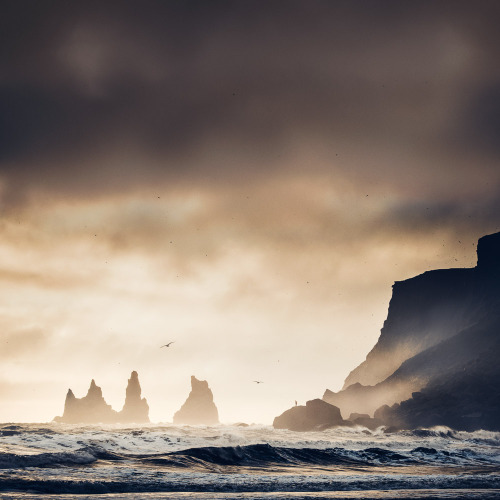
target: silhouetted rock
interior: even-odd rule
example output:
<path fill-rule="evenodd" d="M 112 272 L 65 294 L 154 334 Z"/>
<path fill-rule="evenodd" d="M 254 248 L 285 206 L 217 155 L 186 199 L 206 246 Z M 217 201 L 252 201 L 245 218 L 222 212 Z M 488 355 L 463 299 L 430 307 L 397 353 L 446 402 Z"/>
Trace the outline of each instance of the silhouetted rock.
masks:
<path fill-rule="evenodd" d="M 201 381 L 192 376 L 191 379 L 191 391 L 187 399 L 180 409 L 174 414 L 173 421 L 177 424 L 206 425 L 213 425 L 219 423 L 218 412 L 217 408 L 213 400 L 213 395 L 208 385 L 208 381 Z"/>
<path fill-rule="evenodd" d="M 374 430 L 383 425 L 384 425 L 384 422 L 377 418 L 373 418 L 366 414 L 355 413 L 351 413 L 348 419 L 348 421 L 355 425 L 366 427 L 371 430 Z"/>
<path fill-rule="evenodd" d="M 357 413 L 359 412 L 372 414 L 375 409 L 385 402 L 392 404 L 408 398 L 412 392 L 419 389 L 425 384 L 425 380 L 421 377 L 417 375 L 414 377 L 405 378 L 401 379 L 396 376 L 392 376 L 384 381 L 374 386 L 366 386 L 356 383 L 343 390 L 336 393 L 327 389 L 323 395 L 323 400 L 340 408 L 343 414 Z"/>
<path fill-rule="evenodd" d="M 354 421 L 357 419 L 364 418 L 371 418 L 369 414 L 351 413 L 348 419 L 349 420 L 353 422 Z"/>
<path fill-rule="evenodd" d="M 306 402 L 306 406 L 295 406 L 286 411 L 282 414 L 274 419 L 273 427 L 277 429 L 288 429 L 294 431 L 304 431 L 323 430 L 330 427 L 342 425 L 349 425 L 349 423 L 343 420 L 339 408 L 329 404 L 319 399 L 315 399 Z"/>
<path fill-rule="evenodd" d="M 119 418 L 121 423 L 149 423 L 149 407 L 145 398 L 141 398 L 141 387 L 139 381 L 137 372 L 133 371 L 127 385 L 126 392 L 126 397 L 124 407 L 120 413 Z"/>
<path fill-rule="evenodd" d="M 118 417 L 118 413 L 111 408 L 105 401 L 103 397 L 101 388 L 97 386 L 93 378 L 86 396 L 82 398 L 76 398 L 69 388 L 66 398 L 63 416 L 54 418 L 56 421 L 68 423 L 115 423 Z"/>
<path fill-rule="evenodd" d="M 371 430 L 374 430 L 384 425 L 384 421 L 381 421 L 380 419 L 368 417 L 360 417 L 351 422 L 355 425 L 356 425 L 365 427 Z"/>
<path fill-rule="evenodd" d="M 447 338 L 453 336 L 475 319 L 476 310 L 467 306 L 481 303 L 483 298 L 477 295 L 476 285 L 477 275 L 474 269 L 449 269 L 429 271 L 408 280 L 397 282 L 393 285 L 393 293 L 389 306 L 388 316 L 384 324 L 378 341 L 363 363 L 350 373 L 346 379 L 344 389 L 355 383 L 359 383 L 365 386 L 375 385 L 390 376 L 404 361 Z"/>
<path fill-rule="evenodd" d="M 101 388 L 92 380 L 86 396 L 82 398 L 76 398 L 70 388 L 66 396 L 63 417 L 55 417 L 54 421 L 68 423 L 140 423 L 149 422 L 148 413 L 149 409 L 146 400 L 141 398 L 141 389 L 139 384 L 137 372 L 133 371 L 127 388 L 125 405 L 122 412 L 116 412 L 104 399 Z"/>
<path fill-rule="evenodd" d="M 322 399 L 351 418 L 347 422 L 374 428 L 384 424 L 387 432 L 426 426 L 443 425 L 465 430 L 500 430 L 500 282 L 500 232 L 480 238 L 478 245 L 478 265 L 472 269 L 454 269 L 430 271 L 405 281 L 395 283 L 387 317 L 377 343 L 364 362 L 348 375 L 343 390 L 338 392 L 326 391 Z M 307 405 L 290 409 L 275 419 L 274 425 L 279 428 L 302 430 L 324 428 L 328 419 L 308 409 Z"/>
<path fill-rule="evenodd" d="M 484 236 L 479 239 L 477 247 L 477 257 L 478 255 L 477 269 L 481 272 L 483 271 L 490 275 L 500 273 L 500 232 Z"/>
<path fill-rule="evenodd" d="M 388 404 L 384 405 L 377 409 L 374 413 L 374 418 L 378 419 L 382 421 L 387 421 L 390 417 L 391 416 L 393 411 L 399 406 L 396 402 L 391 408 Z"/>
<path fill-rule="evenodd" d="M 399 409 L 391 409 L 390 425 L 412 427 L 430 422 L 471 428 L 478 425 L 493 428 L 490 423 L 492 412 L 499 415 L 497 427 L 500 427 L 500 403 L 491 403 L 481 384 L 476 383 L 472 391 L 472 378 L 467 373 L 491 373 L 486 386 L 500 394 L 500 378 L 496 373 L 496 363 L 487 361 L 492 353 L 495 360 L 500 356 L 500 232 L 480 238 L 478 245 L 478 265 L 472 269 L 454 269 L 430 271 L 405 281 L 395 283 L 387 317 L 378 342 L 361 365 L 350 373 L 346 380 L 343 390 L 336 393 L 326 390 L 323 400 L 339 407 L 345 415 L 352 412 L 371 413 L 384 404 L 391 405 L 404 401 Z M 459 406 L 432 410 L 430 399 L 438 398 L 431 404 L 438 407 L 438 399 L 449 400 L 445 395 L 453 386 L 458 390 L 453 401 L 459 401 L 470 409 L 468 416 L 481 413 L 483 417 L 452 418 L 453 413 L 464 414 Z M 455 385 L 455 381 L 464 376 L 462 387 L 470 387 L 468 392 Z M 481 407 L 483 403 L 491 408 L 487 411 Z"/>
<path fill-rule="evenodd" d="M 434 364 L 440 359 L 444 367 L 438 376 L 433 377 L 427 385 L 419 391 L 412 393 L 411 397 L 388 409 L 385 407 L 376 411 L 386 424 L 396 428 L 407 429 L 440 425 L 448 426 L 455 429 L 471 431 L 480 429 L 491 430 L 500 430 L 500 368 L 498 361 L 500 350 L 500 314 L 495 318 L 490 318 L 490 322 L 483 322 L 465 331 L 434 349 L 428 356 L 435 359 Z"/>

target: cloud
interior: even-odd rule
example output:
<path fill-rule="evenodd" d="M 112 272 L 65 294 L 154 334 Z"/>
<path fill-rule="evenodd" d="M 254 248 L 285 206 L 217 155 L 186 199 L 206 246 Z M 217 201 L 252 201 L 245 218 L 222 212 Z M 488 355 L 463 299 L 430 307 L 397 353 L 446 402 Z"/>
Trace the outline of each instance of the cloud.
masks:
<path fill-rule="evenodd" d="M 309 396 L 313 384 L 324 387 L 327 379 L 338 385 L 374 343 L 386 312 L 391 283 L 436 267 L 474 266 L 476 238 L 498 229 L 498 94 L 499 8 L 497 2 L 436 1 L 432 2 L 221 1 L 205 2 L 122 1 L 46 2 L 19 0 L 5 5 L 0 22 L 0 300 L 4 336 L 12 346 L 4 358 L 11 380 L 29 381 L 42 372 L 63 397 L 68 385 L 84 393 L 89 380 L 78 382 L 84 370 L 112 384 L 119 368 L 125 381 L 132 369 L 140 369 L 160 407 L 168 407 L 159 378 L 166 361 L 151 354 L 167 331 L 187 340 L 179 360 L 170 359 L 168 379 L 180 384 L 193 366 L 202 366 L 228 394 L 233 390 L 219 366 L 237 366 L 243 379 L 252 369 L 252 355 L 290 393 L 279 395 L 281 402 Z M 207 362 L 205 352 L 215 335 L 227 347 Z M 274 353 L 279 347 L 287 370 L 278 376 Z M 304 370 L 304 357 L 314 360 L 316 370 Z M 48 418 L 62 399 L 51 397 Z M 270 412 L 279 398 L 269 391 Z M 114 393 L 122 401 L 124 387 L 116 385 Z M 61 380 L 60 374 L 74 373 L 74 380 Z M 331 367 L 332 349 L 339 360 Z"/>
<path fill-rule="evenodd" d="M 1 338 L 2 347 L 0 355 L 2 359 L 11 361 L 17 358 L 26 358 L 44 347 L 47 343 L 49 336 L 47 332 L 37 327 L 25 328 L 19 328 L 12 330 L 4 319 L 2 327 L 3 332 Z"/>
<path fill-rule="evenodd" d="M 463 2 L 426 4 L 314 2 L 306 9 L 302 3 L 212 2 L 209 7 L 198 2 L 175 4 L 151 1 L 137 6 L 136 2 L 84 2 L 70 8 L 60 1 L 41 6 L 27 1 L 9 7 L 3 19 L 3 78 L 0 84 L 2 154 L 0 168 L 9 187 L 4 203 L 14 202 L 27 189 L 37 188 L 74 194 L 111 192 L 143 186 L 181 182 L 241 183 L 254 176 L 264 177 L 273 171 L 287 176 L 296 155 L 313 147 L 323 159 L 306 165 L 310 176 L 333 167 L 341 175 L 374 176 L 389 184 L 418 169 L 423 177 L 432 174 L 439 162 L 440 169 L 452 175 L 461 152 L 468 151 L 469 172 L 472 151 L 483 164 L 498 158 L 492 139 L 495 128 L 495 98 L 483 89 L 495 83 L 496 38 L 490 23 L 498 9 L 490 2 L 483 2 L 484 10 Z M 476 24 L 467 23 L 473 11 Z M 467 169 L 460 176 L 470 178 Z M 446 150 L 452 144 L 456 152 Z"/>

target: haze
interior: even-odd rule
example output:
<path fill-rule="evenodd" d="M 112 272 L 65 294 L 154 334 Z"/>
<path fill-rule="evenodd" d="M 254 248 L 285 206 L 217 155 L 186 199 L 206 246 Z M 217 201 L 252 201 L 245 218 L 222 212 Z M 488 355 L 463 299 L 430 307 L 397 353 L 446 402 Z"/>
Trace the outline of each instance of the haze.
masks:
<path fill-rule="evenodd" d="M 0 421 L 46 421 L 61 413 L 68 386 L 81 398 L 94 377 L 109 404 L 121 408 L 130 371 L 137 369 L 152 421 L 170 421 L 189 393 L 191 374 L 209 382 L 222 422 L 267 422 L 294 403 L 321 396 L 325 389 L 339 390 L 347 374 L 364 358 L 377 339 L 388 309 L 392 283 L 431 269 L 475 266 L 475 243 L 480 236 L 499 230 L 500 196 L 500 65 L 500 3 L 493 1 L 302 1 L 177 2 L 151 1 L 14 1 L 0 3 L 0 176 L 1 198 L 0 247 Z"/>

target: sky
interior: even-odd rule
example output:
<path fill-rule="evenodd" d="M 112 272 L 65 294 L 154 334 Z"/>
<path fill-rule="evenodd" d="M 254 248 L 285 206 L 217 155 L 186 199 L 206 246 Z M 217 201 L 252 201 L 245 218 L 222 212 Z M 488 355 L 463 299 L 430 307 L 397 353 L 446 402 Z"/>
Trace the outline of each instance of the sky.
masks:
<path fill-rule="evenodd" d="M 152 421 L 169 422 L 189 394 L 191 374 L 209 381 L 222 422 L 267 422 L 291 406 L 341 388 L 345 378 L 375 344 L 386 316 L 393 283 L 435 268 L 470 267 L 476 264 L 475 244 L 480 236 L 500 230 L 500 3 L 496 1 L 388 0 L 94 1 L 0 0 L 0 421 L 49 421 L 61 413 L 68 388 L 82 398 L 93 377 L 114 409 L 122 409 L 129 372 L 137 369 Z"/>

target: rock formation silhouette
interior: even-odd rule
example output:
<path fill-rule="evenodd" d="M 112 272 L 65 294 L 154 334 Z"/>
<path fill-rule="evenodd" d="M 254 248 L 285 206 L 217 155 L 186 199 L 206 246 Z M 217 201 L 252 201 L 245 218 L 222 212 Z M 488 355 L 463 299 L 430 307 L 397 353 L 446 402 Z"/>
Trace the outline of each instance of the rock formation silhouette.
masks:
<path fill-rule="evenodd" d="M 141 387 L 139 381 L 137 372 L 133 371 L 127 385 L 126 392 L 126 397 L 123 409 L 122 410 L 119 415 L 120 423 L 149 423 L 149 407 L 145 398 L 141 398 Z"/>
<path fill-rule="evenodd" d="M 477 246 L 478 262 L 476 267 L 471 269 L 454 269 L 431 271 L 394 285 L 388 315 L 378 341 L 363 363 L 349 374 L 342 391 L 335 393 L 327 390 L 323 396 L 324 400 L 341 408 L 343 413 L 354 412 L 372 413 L 383 404 L 392 405 L 408 399 L 426 387 L 434 387 L 473 369 L 469 363 L 475 362 L 474 373 L 491 373 L 495 366 L 490 366 L 488 355 L 492 352 L 500 354 L 499 337 L 495 330 L 500 324 L 500 232 L 480 238 Z"/>
<path fill-rule="evenodd" d="M 320 399 L 315 399 L 306 402 L 306 406 L 295 406 L 274 419 L 273 427 L 277 429 L 287 429 L 300 432 L 304 431 L 323 430 L 332 427 L 342 425 L 346 425 L 346 423 L 342 418 L 339 408 L 327 403 Z"/>
<path fill-rule="evenodd" d="M 198 380 L 195 376 L 191 376 L 191 391 L 187 399 L 180 409 L 174 414 L 173 421 L 176 424 L 207 425 L 219 424 L 218 411 L 213 399 L 213 395 L 208 385 L 207 381 Z"/>
<path fill-rule="evenodd" d="M 62 417 L 56 417 L 54 420 L 67 423 L 115 423 L 118 417 L 118 413 L 111 408 L 105 401 L 100 387 L 96 385 L 93 378 L 86 396 L 82 398 L 76 398 L 70 388 L 68 391 L 65 402 L 64 412 Z"/>
<path fill-rule="evenodd" d="M 76 398 L 71 389 L 67 393 L 62 417 L 55 417 L 54 421 L 66 423 L 145 423 L 149 422 L 148 412 L 149 408 L 146 399 L 141 399 L 141 390 L 138 378 L 138 374 L 134 371 L 129 379 L 126 394 L 125 406 L 121 412 L 116 412 L 111 406 L 107 404 L 102 394 L 101 388 L 92 380 L 86 396 L 82 398 Z"/>
<path fill-rule="evenodd" d="M 377 343 L 367 356 L 366 360 L 349 374 L 342 390 L 337 393 L 327 390 L 323 397 L 325 401 L 340 408 L 343 415 L 354 414 L 350 419 L 357 424 L 372 427 L 383 424 L 397 428 L 414 428 L 419 426 L 446 425 L 457 429 L 472 430 L 481 429 L 500 430 L 500 365 L 498 361 L 500 354 L 500 232 L 480 238 L 477 247 L 478 262 L 474 269 L 453 269 L 429 271 L 413 278 L 394 284 L 388 314 Z"/>

